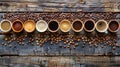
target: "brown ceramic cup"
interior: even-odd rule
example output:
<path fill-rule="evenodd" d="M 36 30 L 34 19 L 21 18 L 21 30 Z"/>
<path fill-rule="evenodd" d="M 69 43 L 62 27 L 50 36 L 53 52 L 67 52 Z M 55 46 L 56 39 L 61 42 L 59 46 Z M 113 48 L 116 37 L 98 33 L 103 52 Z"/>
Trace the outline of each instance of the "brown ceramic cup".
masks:
<path fill-rule="evenodd" d="M 76 32 L 79 32 L 83 30 L 84 25 L 82 21 L 78 19 L 77 18 L 74 22 L 73 20 L 72 26 L 72 30 Z"/>
<path fill-rule="evenodd" d="M 84 24 L 84 30 L 87 32 L 93 32 L 95 29 L 95 21 L 91 19 L 89 19 L 85 21 Z"/>
<path fill-rule="evenodd" d="M 119 22 L 116 20 L 110 20 L 109 25 L 108 23 L 108 28 L 110 32 L 117 32 L 119 30 L 120 26 Z"/>
<path fill-rule="evenodd" d="M 48 24 L 48 30 L 51 32 L 57 32 L 59 29 L 59 24 L 57 20 L 51 20 Z"/>
<path fill-rule="evenodd" d="M 23 25 L 22 21 L 21 21 L 18 19 L 12 22 L 12 30 L 15 32 L 21 32 L 23 29 Z"/>

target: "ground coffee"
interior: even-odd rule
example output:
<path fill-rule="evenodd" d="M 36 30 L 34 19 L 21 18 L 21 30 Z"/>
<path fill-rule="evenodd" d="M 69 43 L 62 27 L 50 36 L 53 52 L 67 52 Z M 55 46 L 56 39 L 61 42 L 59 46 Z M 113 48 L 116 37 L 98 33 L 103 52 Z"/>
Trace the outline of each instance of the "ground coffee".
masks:
<path fill-rule="evenodd" d="M 111 21 L 109 25 L 110 30 L 112 31 L 116 31 L 119 27 L 119 26 L 118 22 L 114 21 Z"/>
<path fill-rule="evenodd" d="M 86 20 L 85 27 L 87 30 L 92 30 L 94 28 L 94 24 L 93 21 L 89 21 L 91 20 L 87 21 Z"/>
<path fill-rule="evenodd" d="M 15 21 L 13 24 L 13 29 L 16 31 L 20 31 L 23 27 L 21 22 L 19 21 Z"/>
<path fill-rule="evenodd" d="M 73 28 L 76 30 L 80 30 L 82 27 L 82 22 L 78 21 L 75 21 L 73 24 Z"/>
<path fill-rule="evenodd" d="M 57 30 L 59 25 L 58 24 L 56 21 L 51 21 L 48 26 L 49 26 L 49 29 L 53 31 Z"/>
<path fill-rule="evenodd" d="M 11 28 L 11 23 L 8 21 L 3 21 L 1 24 L 1 29 L 4 30 L 3 32 L 9 31 Z"/>

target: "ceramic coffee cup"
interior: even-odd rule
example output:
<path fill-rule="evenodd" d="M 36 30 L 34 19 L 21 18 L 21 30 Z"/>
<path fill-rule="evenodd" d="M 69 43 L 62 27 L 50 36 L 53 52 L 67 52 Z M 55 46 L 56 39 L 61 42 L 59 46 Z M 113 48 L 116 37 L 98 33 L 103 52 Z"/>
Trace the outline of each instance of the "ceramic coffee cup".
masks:
<path fill-rule="evenodd" d="M 47 30 L 48 26 L 47 22 L 43 20 L 39 20 L 36 24 L 36 28 L 38 32 L 45 32 Z"/>
<path fill-rule="evenodd" d="M 12 26 L 12 25 L 11 21 L 10 21 L 6 19 L 2 20 L 0 24 L 0 28 L 2 32 L 9 32 L 11 30 Z"/>
<path fill-rule="evenodd" d="M 120 26 L 119 22 L 116 20 L 110 20 L 110 22 L 108 24 L 108 28 L 110 32 L 117 32 L 119 30 Z"/>
<path fill-rule="evenodd" d="M 89 19 L 85 21 L 84 24 L 84 30 L 87 32 L 93 32 L 95 29 L 95 21 L 91 19 Z"/>
<path fill-rule="evenodd" d="M 48 30 L 51 32 L 57 32 L 59 29 L 59 24 L 57 20 L 51 20 L 48 24 Z"/>
<path fill-rule="evenodd" d="M 69 32 L 71 29 L 71 24 L 69 20 L 64 19 L 64 20 L 61 21 L 59 25 L 61 31 L 64 32 Z"/>
<path fill-rule="evenodd" d="M 77 19 L 74 21 L 73 20 L 72 26 L 72 30 L 76 32 L 79 32 L 83 30 L 84 26 L 83 22 L 81 20 Z"/>
<path fill-rule="evenodd" d="M 35 29 L 35 25 L 36 27 L 34 20 L 28 20 L 24 22 L 24 30 L 29 33 L 33 32 Z"/>
<path fill-rule="evenodd" d="M 12 30 L 15 32 L 21 32 L 23 29 L 23 22 L 18 19 L 12 22 Z"/>
<path fill-rule="evenodd" d="M 96 29 L 97 31 L 102 33 L 107 31 L 108 27 L 108 25 L 106 21 L 104 20 L 100 20 L 96 22 Z"/>

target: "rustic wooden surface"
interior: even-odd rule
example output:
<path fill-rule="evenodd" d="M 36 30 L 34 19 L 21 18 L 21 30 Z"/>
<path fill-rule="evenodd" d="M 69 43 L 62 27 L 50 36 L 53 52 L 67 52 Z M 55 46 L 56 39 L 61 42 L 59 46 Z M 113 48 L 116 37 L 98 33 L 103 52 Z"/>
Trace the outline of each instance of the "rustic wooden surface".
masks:
<path fill-rule="evenodd" d="M 113 47 L 109 46 L 108 46 L 105 48 L 98 46 L 98 48 L 97 48 L 92 47 L 91 49 L 87 43 L 84 49 L 80 44 L 75 50 L 71 50 L 67 48 L 66 49 L 62 48 L 61 47 L 60 49 L 58 45 L 63 45 L 60 43 L 57 45 L 50 45 L 47 43 L 43 46 L 45 47 L 36 46 L 38 45 L 32 46 L 33 45 L 19 46 L 18 44 L 17 48 L 9 48 L 8 46 L 4 46 L 0 45 L 0 67 L 119 67 L 120 65 L 120 48 L 118 48 L 115 50 L 113 50 Z M 115 15 L 114 19 L 116 19 L 120 21 L 120 0 L 31 0 L 33 1 L 27 0 L 0 0 L 0 16 L 4 16 L 4 12 L 15 12 L 24 11 L 43 12 L 81 12 L 79 11 L 86 12 L 108 12 L 118 12 L 117 15 Z M 2 40 L 5 35 L 0 35 L 0 43 L 4 41 Z M 116 41 L 118 42 L 120 46 L 120 40 Z M 117 36 L 119 39 L 120 35 L 118 35 Z M 1 21 L 3 19 L 1 18 L 0 18 Z M 120 31 L 117 33 L 118 34 L 120 33 Z M 11 44 L 14 45 L 14 43 Z M 108 55 L 106 56 L 103 55 Z M 80 43 L 81 45 L 81 42 Z"/>
<path fill-rule="evenodd" d="M 120 0 L 56 0 L 58 1 L 54 0 L 31 0 L 33 1 L 29 0 L 1 0 L 0 3 L 0 11 L 13 11 L 11 12 L 16 11 L 32 11 L 36 12 L 35 11 L 41 12 L 45 11 L 43 12 L 77 12 L 81 11 L 86 12 L 120 12 Z"/>
<path fill-rule="evenodd" d="M 44 44 L 42 48 L 40 45 L 36 45 L 35 37 L 38 37 L 35 35 L 39 34 L 36 32 L 38 31 L 34 32 L 33 37 L 31 36 L 34 40 L 34 45 L 30 44 L 24 45 L 20 45 L 20 44 L 16 42 L 11 42 L 9 45 L 8 42 L 3 40 L 5 37 L 9 37 L 12 35 L 8 34 L 3 35 L 3 33 L 2 33 L 0 42 L 1 42 L 0 44 L 2 44 L 3 41 L 6 45 L 4 47 L 4 45 L 0 45 L 0 55 L 8 55 L 12 54 L 19 55 L 43 55 L 45 54 L 52 55 L 50 54 L 55 55 L 69 54 L 71 55 L 75 54 L 82 55 L 110 55 L 108 54 L 115 55 L 120 55 L 120 49 L 118 48 L 117 47 L 115 51 L 114 48 L 114 47 L 108 45 L 103 48 L 101 45 L 103 44 L 98 45 L 98 48 L 93 47 L 95 46 L 90 47 L 88 43 L 86 43 L 85 48 L 82 48 L 83 44 L 83 42 L 78 42 L 79 47 L 78 45 L 75 50 L 72 46 L 70 50 L 69 48 L 61 48 L 59 47 L 64 45 L 63 42 L 60 42 L 57 44 L 50 45 L 50 42 L 49 41 Z M 76 19 L 82 19 L 80 20 L 85 21 L 85 19 L 92 19 L 96 21 L 100 20 L 98 19 L 103 19 L 107 21 L 111 20 L 109 19 L 114 19 L 119 20 L 120 18 L 118 15 L 120 14 L 118 13 L 86 13 L 82 12 L 72 13 L 47 13 L 43 12 L 45 13 L 33 13 L 30 15 L 33 15 L 37 16 L 38 17 L 30 18 L 36 21 L 41 20 L 39 19 L 43 19 L 48 22 L 51 20 L 55 19 L 59 21 L 59 22 L 64 19 L 67 19 L 71 21 L 72 22 Z M 24 21 L 29 18 L 30 19 L 29 17 L 28 17 L 30 14 L 29 13 L 26 15 L 22 17 L 22 15 L 27 14 L 25 13 L 5 13 L 5 14 L 1 13 L 1 17 L 2 15 L 3 14 L 3 16 L 7 19 L 8 19 L 12 21 L 15 20 L 16 15 L 20 20 Z M 119 41 L 120 36 L 120 32 L 118 32 L 116 33 L 117 41 L 118 45 L 120 45 L 120 39 Z M 82 35 L 85 35 L 86 33 L 84 31 L 80 34 Z M 93 32 L 97 33 L 93 35 L 95 35 L 98 33 L 95 31 Z M 73 33 L 75 32 L 71 31 L 69 32 Z M 23 32 L 23 37 L 24 37 L 24 33 Z M 46 35 L 46 37 L 48 36 L 50 35 Z M 29 40 L 25 40 L 26 42 Z M 22 35 L 22 34 L 20 35 L 21 37 Z M 16 46 L 16 48 L 13 47 Z M 107 34 L 109 34 L 108 32 Z M 11 39 L 13 39 L 12 37 Z M 67 45 L 65 46 L 67 47 Z M 2 21 L 2 18 L 1 19 Z M 19 36 L 18 37 L 19 39 Z"/>

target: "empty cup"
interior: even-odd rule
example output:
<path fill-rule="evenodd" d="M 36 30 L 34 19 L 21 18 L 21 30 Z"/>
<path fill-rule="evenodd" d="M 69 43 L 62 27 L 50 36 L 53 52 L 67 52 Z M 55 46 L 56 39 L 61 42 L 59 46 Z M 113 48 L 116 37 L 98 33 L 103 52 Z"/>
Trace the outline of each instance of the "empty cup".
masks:
<path fill-rule="evenodd" d="M 84 25 L 82 21 L 78 19 L 74 21 L 73 20 L 72 26 L 72 30 L 76 32 L 79 32 L 83 30 Z"/>
<path fill-rule="evenodd" d="M 53 20 L 49 22 L 48 25 L 48 30 L 51 32 L 57 32 L 59 29 L 59 25 L 58 21 L 54 20 Z"/>
<path fill-rule="evenodd" d="M 95 21 L 91 19 L 87 20 L 86 20 L 84 24 L 84 27 L 85 31 L 90 32 L 94 31 L 95 29 Z"/>
<path fill-rule="evenodd" d="M 15 32 L 21 32 L 23 29 L 23 25 L 22 21 L 21 21 L 17 19 L 18 20 L 13 21 L 12 24 L 12 30 Z"/>
<path fill-rule="evenodd" d="M 110 32 L 117 32 L 118 31 L 120 26 L 118 21 L 116 20 L 111 20 L 108 25 L 109 28 L 108 28 Z"/>
<path fill-rule="evenodd" d="M 100 20 L 96 22 L 96 29 L 97 31 L 103 33 L 101 32 L 106 32 L 108 28 L 108 25 L 106 21 L 104 20 Z"/>
<path fill-rule="evenodd" d="M 5 19 L 1 21 L 0 28 L 2 32 L 9 32 L 11 29 L 12 25 L 11 21 L 10 21 L 6 19 Z"/>
<path fill-rule="evenodd" d="M 39 20 L 36 24 L 36 28 L 38 32 L 45 32 L 47 30 L 48 26 L 47 22 L 43 20 Z"/>
<path fill-rule="evenodd" d="M 59 25 L 60 26 L 60 30 L 63 32 L 69 32 L 71 29 L 71 25 L 70 21 L 69 21 L 65 19 L 61 21 Z"/>
<path fill-rule="evenodd" d="M 35 29 L 35 24 L 34 20 L 28 20 L 24 22 L 24 30 L 29 33 L 34 31 Z"/>

